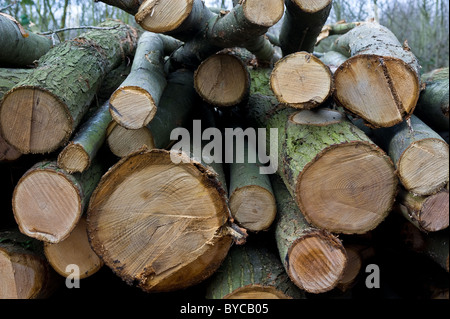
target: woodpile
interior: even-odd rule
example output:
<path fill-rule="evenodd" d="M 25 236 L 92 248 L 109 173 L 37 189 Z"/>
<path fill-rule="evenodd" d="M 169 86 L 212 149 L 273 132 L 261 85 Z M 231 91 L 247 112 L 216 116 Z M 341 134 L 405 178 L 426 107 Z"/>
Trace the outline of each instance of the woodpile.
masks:
<path fill-rule="evenodd" d="M 76 265 L 79 279 L 94 283 L 107 273 L 141 293 L 199 294 L 202 299 L 307 299 L 355 296 L 366 283 L 366 264 L 389 268 L 389 255 L 411 254 L 429 267 L 420 271 L 448 274 L 449 165 L 448 126 L 448 68 L 421 75 L 420 63 L 408 46 L 382 25 L 369 21 L 325 26 L 333 1 L 236 0 L 232 10 L 215 13 L 200 0 L 101 0 L 134 15 L 139 28 L 109 20 L 75 38 L 53 46 L 46 37 L 27 34 L 14 18 L 0 14 L 0 31 L 19 45 L 0 52 L 0 172 L 9 189 L 1 196 L 0 237 L 0 298 L 42 298 L 70 291 L 59 282 L 72 277 L 71 266 Z M 448 285 L 434 289 L 423 280 L 421 297 L 432 298 L 448 290 Z M 283 18 L 279 35 L 267 31 Z"/>

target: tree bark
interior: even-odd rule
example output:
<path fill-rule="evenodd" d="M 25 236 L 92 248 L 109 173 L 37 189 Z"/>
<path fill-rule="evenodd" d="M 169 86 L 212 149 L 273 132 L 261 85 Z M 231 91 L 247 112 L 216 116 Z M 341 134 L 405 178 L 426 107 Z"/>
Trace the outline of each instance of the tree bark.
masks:
<path fill-rule="evenodd" d="M 316 294 L 332 290 L 338 284 L 342 277 L 347 263 L 347 256 L 343 245 L 336 237 L 329 233 L 311 226 L 304 217 L 303 213 L 299 209 L 293 198 L 282 181 L 277 175 L 271 179 L 276 199 L 278 212 L 275 233 L 275 237 L 280 257 L 287 272 L 292 281 L 299 287 L 310 293 Z"/>
<path fill-rule="evenodd" d="M 222 265 L 212 278 L 207 287 L 206 298 L 209 299 L 305 299 L 304 292 L 299 289 L 291 282 L 278 258 L 272 252 L 260 245 L 247 243 L 246 245 L 232 247 L 227 257 Z"/>
<path fill-rule="evenodd" d="M 196 96 L 194 88 L 193 72 L 181 69 L 169 75 L 167 79 L 168 83 L 162 95 L 158 110 L 153 120 L 146 127 L 136 130 L 130 130 L 123 127 L 112 121 L 107 130 L 107 143 L 112 153 L 119 157 L 124 157 L 139 150 L 142 146 L 146 145 L 150 149 L 167 149 L 171 143 L 170 137 L 172 130 L 178 127 L 185 127 L 194 107 Z"/>
<path fill-rule="evenodd" d="M 329 67 L 331 72 L 334 74 L 341 64 L 343 64 L 347 59 L 347 57 L 340 53 L 335 51 L 329 51 L 325 53 L 324 54 L 320 59 L 323 63 Z"/>
<path fill-rule="evenodd" d="M 52 42 L 49 38 L 27 31 L 21 26 L 19 22 L 12 17 L 4 13 L 0 13 L 0 34 L 2 34 L 2 49 L 0 53 L 0 64 L 19 67 L 23 67 L 31 65 L 52 48 Z"/>
<path fill-rule="evenodd" d="M 286 11 L 279 39 L 284 57 L 295 52 L 304 51 L 312 53 L 318 37 L 330 13 L 332 2 L 331 0 L 312 1 L 302 0 L 285 0 Z"/>
<path fill-rule="evenodd" d="M 407 190 L 417 195 L 429 195 L 434 194 L 444 187 L 449 181 L 449 170 L 448 166 L 449 156 L 449 148 L 447 143 L 435 132 L 418 118 L 413 115 L 410 119 L 410 126 L 407 121 L 390 128 L 385 128 L 374 131 L 378 144 L 386 150 L 395 164 L 397 169 L 397 173 L 402 184 Z"/>
<path fill-rule="evenodd" d="M 425 90 L 421 93 L 418 104 L 415 111 L 415 114 L 432 128 L 437 131 L 449 131 L 449 68 L 448 68 L 437 69 L 423 75 L 422 80 L 426 85 Z"/>
<path fill-rule="evenodd" d="M 73 273 L 68 266 L 73 264 L 79 266 L 79 279 L 84 279 L 93 275 L 99 271 L 103 265 L 103 263 L 99 257 L 95 254 L 90 245 L 87 234 L 87 225 L 86 218 L 82 217 L 79 221 L 74 229 L 66 239 L 56 244 L 44 243 L 44 250 L 45 256 L 50 264 L 57 273 L 64 277 L 67 277 Z"/>
<path fill-rule="evenodd" d="M 338 38 L 335 43 L 333 50 L 343 54 L 350 58 L 335 71 L 335 100 L 348 111 L 362 118 L 372 127 L 390 127 L 400 123 L 411 116 L 416 106 L 419 96 L 421 85 L 419 76 L 420 72 L 420 64 L 405 42 L 403 46 L 391 31 L 376 23 L 364 23 Z"/>
<path fill-rule="evenodd" d="M 56 289 L 59 283 L 56 274 L 48 263 L 43 253 L 42 243 L 24 235 L 15 230 L 3 230 L 0 234 L 0 299 L 40 299 L 50 297 Z"/>
<path fill-rule="evenodd" d="M 304 52 L 297 52 L 289 55 L 278 61 L 273 69 L 270 82 L 271 87 L 279 102 L 299 109 L 311 109 L 317 107 L 322 104 L 332 95 L 334 87 L 332 74 L 327 66 L 311 54 Z"/>
<path fill-rule="evenodd" d="M 111 30 L 93 30 L 55 47 L 39 60 L 39 66 L 5 95 L 0 111 L 1 118 L 0 123 L 2 134 L 6 140 L 24 154 L 33 153 L 46 153 L 51 152 L 67 143 L 70 137 L 87 111 L 105 75 L 120 64 L 127 56 L 133 53 L 136 45 L 137 30 L 118 21 L 107 21 L 100 25 L 104 27 L 111 27 Z"/>
<path fill-rule="evenodd" d="M 95 3 L 96 2 L 100 1 L 109 5 L 117 7 L 132 15 L 134 15 L 138 12 L 139 6 L 146 0 L 95 0 Z"/>
<path fill-rule="evenodd" d="M 37 163 L 24 174 L 17 184 L 14 191 L 12 201 L 14 216 L 21 232 L 30 237 L 49 243 L 58 243 L 67 238 L 75 227 L 86 208 L 92 193 L 104 172 L 103 167 L 99 164 L 93 164 L 85 173 L 71 175 L 58 167 L 55 161 L 46 161 Z"/>
<path fill-rule="evenodd" d="M 225 258 L 232 243 L 232 238 L 227 230 L 230 218 L 227 205 L 226 193 L 218 179 L 216 173 L 184 154 L 159 150 L 142 150 L 122 159 L 103 176 L 91 199 L 88 212 L 88 234 L 92 247 L 105 263 L 115 273 L 130 285 L 135 284 L 146 292 L 158 292 L 179 290 L 201 282 L 213 274 Z"/>
<path fill-rule="evenodd" d="M 250 98 L 247 112 L 247 116 L 254 126 L 278 129 L 278 150 L 271 160 L 278 163 L 278 171 L 308 221 L 315 226 L 333 232 L 351 234 L 368 232 L 376 227 L 389 213 L 394 202 L 398 182 L 391 159 L 360 130 L 345 119 L 341 113 L 332 110 L 322 109 L 315 111 L 306 110 L 296 111 L 290 108 L 278 108 L 274 97 L 253 94 Z"/>

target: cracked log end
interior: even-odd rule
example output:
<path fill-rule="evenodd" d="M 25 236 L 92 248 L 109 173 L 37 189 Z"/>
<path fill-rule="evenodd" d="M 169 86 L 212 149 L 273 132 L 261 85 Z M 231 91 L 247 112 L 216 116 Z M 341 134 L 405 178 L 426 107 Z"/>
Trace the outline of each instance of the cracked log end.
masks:
<path fill-rule="evenodd" d="M 58 166 L 70 173 L 83 172 L 89 167 L 90 163 L 90 158 L 85 149 L 81 145 L 77 144 L 71 142 L 64 148 L 58 156 Z"/>
<path fill-rule="evenodd" d="M 418 102 L 420 91 L 420 82 L 416 72 L 407 64 L 399 59 L 374 55 L 368 55 L 360 54 L 349 59 L 340 66 L 335 73 L 335 96 L 336 102 L 352 113 L 362 118 L 370 125 L 376 128 L 385 127 L 390 127 L 400 123 L 412 114 Z"/>
<path fill-rule="evenodd" d="M 92 196 L 88 211 L 88 233 L 93 249 L 114 272 L 130 285 L 135 284 L 147 292 L 158 292 L 179 290 L 201 282 L 213 274 L 221 264 L 229 250 L 232 242 L 231 236 L 226 234 L 225 229 L 229 219 L 228 207 L 219 182 L 199 163 L 193 162 L 174 164 L 171 157 L 185 158 L 187 156 L 160 150 L 142 150 L 123 159 L 106 173 Z"/>
<path fill-rule="evenodd" d="M 24 154 L 40 154 L 52 152 L 65 143 L 68 139 L 73 131 L 72 120 L 66 105 L 49 92 L 35 87 L 20 87 L 10 91 L 5 95 L 0 112 L 0 125 L 3 136 L 8 143 L 20 152 Z"/>
<path fill-rule="evenodd" d="M 257 25 L 263 26 L 270 27 L 276 24 L 282 17 L 284 13 L 284 1 L 280 0 L 248 0 L 242 3 L 245 16 L 246 16 L 249 21 Z"/>

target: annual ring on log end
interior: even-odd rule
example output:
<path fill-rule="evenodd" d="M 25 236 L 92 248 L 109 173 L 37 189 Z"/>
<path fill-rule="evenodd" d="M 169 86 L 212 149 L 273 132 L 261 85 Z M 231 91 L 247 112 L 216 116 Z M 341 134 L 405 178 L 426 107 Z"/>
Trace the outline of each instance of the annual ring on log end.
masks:
<path fill-rule="evenodd" d="M 325 126 L 342 122 L 344 119 L 344 115 L 338 111 L 326 108 L 319 108 L 321 109 L 309 110 L 303 110 L 296 112 L 290 117 L 290 121 L 296 124 L 302 125 Z"/>
<path fill-rule="evenodd" d="M 293 107 L 301 109 L 311 109 L 320 105 L 332 95 L 333 89 L 333 77 L 329 68 L 317 58 L 306 52 L 296 52 L 285 57 L 277 62 L 271 74 L 270 83 L 272 90 L 280 103 L 288 104 Z"/>
<path fill-rule="evenodd" d="M 58 157 L 58 166 L 70 173 L 81 172 L 85 171 L 90 165 L 90 158 L 83 147 L 81 145 L 73 143 L 69 143 L 61 152 Z"/>
<path fill-rule="evenodd" d="M 162 33 L 172 31 L 178 28 L 189 16 L 194 6 L 194 0 L 172 0 L 168 1 L 152 0 L 147 0 L 142 3 L 137 14 L 135 16 L 136 22 L 145 30 L 157 33 Z"/>
<path fill-rule="evenodd" d="M 102 178 L 91 198 L 88 210 L 88 234 L 93 249 L 116 274 L 129 284 L 136 284 L 145 291 L 150 292 L 172 291 L 185 288 L 198 283 L 213 274 L 223 261 L 231 245 L 231 237 L 223 231 L 229 219 L 225 193 L 218 182 L 205 167 L 199 163 L 193 162 L 174 164 L 171 156 L 180 156 L 180 159 L 190 159 L 185 155 L 180 155 L 162 150 L 141 150 L 121 160 L 108 171 Z"/>
<path fill-rule="evenodd" d="M 110 99 L 110 111 L 112 118 L 122 126 L 131 129 L 138 129 L 143 127 L 149 123 L 154 117 L 157 111 L 157 107 L 152 96 L 146 91 L 139 87 L 123 87 L 116 90 Z"/>
<path fill-rule="evenodd" d="M 153 136 L 150 130 L 146 127 L 135 130 L 125 128 L 115 122 L 111 122 L 107 129 L 107 143 L 112 153 L 119 157 L 124 157 L 128 155 L 137 151 L 145 145 L 146 145 L 149 150 L 155 148 Z"/>
<path fill-rule="evenodd" d="M 414 143 L 404 151 L 397 163 L 397 169 L 400 180 L 406 189 L 411 192 L 420 195 L 430 195 L 435 193 L 445 186 L 449 181 L 449 148 L 447 143 L 443 140 L 432 138 L 420 140 Z"/>
<path fill-rule="evenodd" d="M 449 195 L 448 191 L 442 191 L 439 193 L 428 197 L 425 201 L 418 217 L 418 221 L 420 226 L 427 231 L 433 232 L 446 229 L 449 225 Z"/>
<path fill-rule="evenodd" d="M 398 181 L 392 161 L 381 149 L 374 145 L 366 142 L 351 142 L 331 146 L 322 151 L 313 161 L 307 164 L 297 179 L 296 194 L 296 201 L 308 221 L 317 227 L 334 233 L 355 234 L 363 234 L 373 229 L 386 218 L 392 208 L 397 191 Z"/>
<path fill-rule="evenodd" d="M 237 289 L 231 293 L 223 297 L 223 299 L 293 299 L 286 295 L 274 287 L 270 286 L 253 285 L 249 285 Z"/>
<path fill-rule="evenodd" d="M 323 293 L 331 290 L 336 286 L 343 275 L 347 264 L 347 256 L 344 248 L 337 240 L 324 232 L 319 230 L 314 230 L 307 235 L 300 238 L 291 245 L 288 252 L 288 267 L 287 272 L 296 285 L 305 290 L 311 293 Z"/>
<path fill-rule="evenodd" d="M 314 13 L 319 11 L 323 9 L 327 6 L 329 5 L 332 0 L 313 0 L 315 1 L 307 0 L 292 0 L 296 5 L 304 11 Z"/>
<path fill-rule="evenodd" d="M 412 114 L 418 101 L 420 92 L 420 84 L 419 77 L 411 66 L 399 59 L 374 55 L 369 55 L 361 54 L 352 57 L 339 66 L 335 73 L 335 98 L 336 102 L 351 112 L 362 118 L 370 125 L 376 128 L 383 127 L 390 127 L 400 123 Z"/>
<path fill-rule="evenodd" d="M 79 191 L 64 175 L 52 170 L 45 170 L 45 168 L 31 171 L 20 179 L 14 191 L 12 207 L 16 221 L 22 233 L 30 237 L 43 241 L 53 243 L 57 243 L 67 238 L 77 223 L 77 221 L 81 215 L 82 206 L 82 202 Z"/>
<path fill-rule="evenodd" d="M 10 144 L 23 154 L 27 154 L 31 153 L 35 154 L 48 153 L 55 150 L 66 142 L 72 133 L 72 118 L 65 104 L 49 92 L 39 88 L 33 87 L 20 87 L 10 91 L 5 95 L 0 112 L 0 125 L 3 137 Z"/>
<path fill-rule="evenodd" d="M 247 93 L 250 85 L 249 76 L 246 67 L 239 57 L 234 56 L 230 54 L 224 54 L 220 53 L 210 57 L 199 66 L 195 73 L 195 88 L 199 95 L 206 101 L 211 104 L 224 107 L 237 105 L 243 100 Z"/>
<path fill-rule="evenodd" d="M 243 4 L 244 13 L 248 20 L 257 25 L 270 27 L 277 23 L 282 17 L 284 13 L 284 1 L 280 0 L 246 0 Z"/>

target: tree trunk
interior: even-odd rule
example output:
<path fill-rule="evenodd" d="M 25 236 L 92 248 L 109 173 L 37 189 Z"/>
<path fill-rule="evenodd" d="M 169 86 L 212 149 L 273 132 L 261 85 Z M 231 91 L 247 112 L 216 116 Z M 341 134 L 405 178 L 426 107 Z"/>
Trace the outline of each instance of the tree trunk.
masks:
<path fill-rule="evenodd" d="M 158 292 L 179 290 L 201 282 L 214 273 L 225 258 L 232 243 L 232 238 L 227 231 L 230 217 L 228 211 L 226 194 L 215 173 L 183 153 L 178 153 L 161 150 L 142 150 L 122 159 L 103 176 L 91 199 L 88 212 L 88 234 L 92 247 L 105 263 L 115 273 L 130 285 L 135 284 L 146 292 Z"/>
<path fill-rule="evenodd" d="M 420 66 L 417 59 L 406 44 L 402 45 L 391 31 L 376 23 L 366 23 L 355 28 L 337 39 L 333 50 L 343 54 L 350 58 L 338 68 L 335 74 L 335 100 L 347 110 L 363 119 L 372 127 L 390 127 L 400 123 L 411 116 L 416 106 L 420 91 Z"/>
<path fill-rule="evenodd" d="M 449 192 L 445 189 L 434 195 L 426 196 L 417 196 L 402 189 L 399 194 L 398 199 L 403 216 L 412 223 L 419 229 L 424 232 L 436 232 L 448 228 L 449 224 Z"/>
<path fill-rule="evenodd" d="M 52 46 L 52 42 L 50 38 L 32 33 L 24 29 L 17 20 L 6 14 L 0 12 L 0 33 L 2 36 L 2 49 L 0 52 L 0 65 L 9 65 L 19 67 L 23 67 L 31 65 L 50 50 Z"/>
<path fill-rule="evenodd" d="M 340 53 L 335 51 L 329 51 L 324 53 L 324 54 L 320 59 L 323 63 L 329 67 L 331 72 L 334 74 L 341 64 L 343 64 L 347 59 L 347 57 Z"/>
<path fill-rule="evenodd" d="M 82 217 L 79 221 L 74 229 L 66 239 L 56 244 L 44 243 L 44 252 L 46 257 L 50 264 L 57 273 L 64 277 L 67 277 L 72 274 L 72 269 L 67 266 L 71 265 L 77 265 L 79 268 L 79 279 L 88 278 L 100 270 L 103 264 L 100 258 L 95 254 L 90 245 L 87 234 L 87 225 L 86 218 Z"/>
<path fill-rule="evenodd" d="M 289 276 L 296 285 L 310 293 L 316 294 L 332 290 L 338 284 L 342 277 L 347 263 L 347 256 L 343 245 L 336 237 L 325 231 L 312 227 L 307 221 L 280 178 L 275 176 L 271 179 L 277 204 L 278 215 L 275 232 L 275 237 L 280 257 Z"/>
<path fill-rule="evenodd" d="M 330 0 L 310 1 L 306 0 L 286 0 L 286 11 L 281 31 L 280 32 L 280 42 L 282 51 L 284 56 L 291 54 L 295 52 L 304 51 L 312 53 L 318 37 L 322 30 L 330 13 L 332 5 L 332 1 Z"/>
<path fill-rule="evenodd" d="M 179 70 L 170 74 L 167 79 L 168 83 L 162 95 L 158 110 L 154 118 L 146 127 L 136 130 L 130 130 L 122 127 L 113 121 L 109 126 L 107 132 L 107 143 L 112 153 L 119 157 L 124 157 L 139 150 L 142 146 L 146 145 L 150 149 L 167 149 L 171 143 L 170 137 L 172 130 L 178 127 L 185 127 L 194 107 L 196 96 L 193 81 L 193 72 L 186 70 Z"/>
<path fill-rule="evenodd" d="M 21 234 L 17 230 L 9 231 L 3 230 L 0 234 L 0 299 L 35 299 L 48 298 L 56 290 L 58 283 L 58 278 L 45 258 L 42 249 L 42 244 L 38 241 Z"/>
<path fill-rule="evenodd" d="M 248 97 L 250 86 L 250 76 L 246 66 L 239 57 L 231 53 L 218 53 L 206 59 L 198 68 L 195 73 L 194 82 L 195 88 L 198 94 L 208 103 L 214 106 L 225 107 L 236 106 Z"/>
<path fill-rule="evenodd" d="M 322 104 L 332 95 L 333 89 L 333 76 L 328 67 L 317 58 L 311 54 L 304 52 L 298 52 L 287 56 L 277 62 L 272 72 L 270 84 L 273 91 L 279 102 L 300 109 L 312 109 Z"/>
<path fill-rule="evenodd" d="M 277 150 L 270 153 L 277 154 L 270 159 L 278 164 L 278 171 L 308 221 L 315 226 L 333 232 L 349 234 L 364 233 L 375 228 L 389 213 L 394 203 L 398 182 L 391 159 L 360 130 L 345 119 L 341 113 L 326 109 L 320 109 L 316 111 L 304 110 L 298 111 L 288 108 L 278 108 L 274 97 L 253 94 L 250 98 L 247 116 L 255 126 L 278 129 L 278 141 Z"/>
<path fill-rule="evenodd" d="M 0 111 L 0 124 L 3 135 L 6 140 L 24 154 L 31 153 L 43 153 L 52 152 L 66 143 L 87 111 L 105 75 L 120 64 L 125 59 L 127 55 L 132 54 L 136 45 L 137 33 L 136 29 L 116 21 L 108 21 L 99 26 L 113 28 L 108 30 L 93 30 L 55 47 L 39 60 L 39 66 L 5 95 Z"/>
<path fill-rule="evenodd" d="M 255 162 L 258 157 L 255 146 L 244 140 L 243 148 L 239 149 L 237 143 L 234 143 L 234 162 L 229 164 L 229 171 L 230 185 L 229 192 L 230 196 L 229 200 L 229 204 L 232 216 L 239 225 L 248 230 L 255 232 L 267 230 L 272 224 L 276 216 L 276 204 L 269 176 L 260 174 L 260 165 Z M 237 160 L 237 155 L 243 155 L 243 161 Z M 255 161 L 249 161 L 253 157 Z"/>
<path fill-rule="evenodd" d="M 425 90 L 421 93 L 418 104 L 416 108 L 415 114 L 436 131 L 449 131 L 449 67 L 446 68 L 438 69 L 425 74 L 422 76 L 422 80 L 426 85 Z"/>
<path fill-rule="evenodd" d="M 51 243 L 58 243 L 67 238 L 75 227 L 84 212 L 92 193 L 104 171 L 100 164 L 94 164 L 85 173 L 71 175 L 57 167 L 56 162 L 38 162 L 24 174 L 17 184 L 13 194 L 12 202 L 14 215 L 21 232 L 27 236 Z"/>
<path fill-rule="evenodd" d="M 145 32 L 140 37 L 130 73 L 126 79 L 112 95 L 110 99 L 110 109 L 113 119 L 122 126 L 128 129 L 138 129 L 144 127 L 152 120 L 156 113 L 161 96 L 167 83 L 164 68 L 164 57 L 172 52 L 165 52 L 165 47 L 164 42 L 167 37 L 149 32 Z"/>
<path fill-rule="evenodd" d="M 139 6 L 146 0 L 96 0 L 107 4 L 113 6 L 117 7 L 132 15 L 134 15 L 138 12 Z"/>
<path fill-rule="evenodd" d="M 233 247 L 222 265 L 208 283 L 206 297 L 208 299 L 305 299 L 304 293 L 291 282 L 278 258 L 266 248 L 261 245 L 247 243 L 246 245 Z"/>
<path fill-rule="evenodd" d="M 449 181 L 449 148 L 447 143 L 435 132 L 418 118 L 413 115 L 410 120 L 411 125 L 406 121 L 391 128 L 385 128 L 373 131 L 376 137 L 378 142 L 388 153 L 397 167 L 397 173 L 402 184 L 408 191 L 418 195 L 429 195 L 434 194 L 444 187 Z"/>

